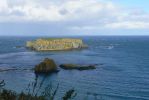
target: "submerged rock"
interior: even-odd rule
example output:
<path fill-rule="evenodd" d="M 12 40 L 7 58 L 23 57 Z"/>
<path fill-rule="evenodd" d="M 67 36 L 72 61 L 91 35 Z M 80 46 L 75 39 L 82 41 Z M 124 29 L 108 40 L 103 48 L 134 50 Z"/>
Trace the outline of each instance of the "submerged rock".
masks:
<path fill-rule="evenodd" d="M 44 61 L 37 65 L 36 65 L 34 69 L 35 73 L 49 73 L 58 72 L 57 67 L 53 59 L 45 58 Z"/>
<path fill-rule="evenodd" d="M 85 65 L 71 64 L 61 64 L 60 67 L 67 70 L 77 69 L 78 70 L 87 70 L 96 69 L 95 65 Z"/>
<path fill-rule="evenodd" d="M 15 46 L 15 48 L 23 48 L 23 46 Z"/>
<path fill-rule="evenodd" d="M 26 43 L 26 47 L 32 49 L 32 50 L 41 51 L 45 51 L 60 50 L 67 50 L 78 49 L 85 48 L 88 46 L 86 45 L 85 45 L 81 39 L 67 38 L 47 38 L 45 39 L 38 39 L 34 41 L 29 41 Z"/>

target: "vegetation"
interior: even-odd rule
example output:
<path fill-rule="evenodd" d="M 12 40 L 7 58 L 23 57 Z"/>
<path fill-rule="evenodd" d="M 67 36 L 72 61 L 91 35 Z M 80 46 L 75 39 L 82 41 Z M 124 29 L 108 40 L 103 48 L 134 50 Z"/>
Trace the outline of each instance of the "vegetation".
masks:
<path fill-rule="evenodd" d="M 55 98 L 59 88 L 59 83 L 54 89 L 51 83 L 47 85 L 47 86 L 42 93 L 41 91 L 40 91 L 42 87 L 42 85 L 43 85 L 46 78 L 45 76 L 40 83 L 39 81 L 38 83 L 38 75 L 37 77 L 33 83 L 29 84 L 28 85 L 27 90 L 26 88 L 26 92 L 16 93 L 15 91 L 9 90 L 2 88 L 6 85 L 5 84 L 4 80 L 0 81 L 0 100 L 58 100 Z M 77 94 L 75 90 L 73 89 L 71 89 L 67 91 L 66 92 L 62 98 L 61 96 L 61 100 L 74 100 L 72 99 L 76 98 Z M 86 96 L 85 96 L 83 100 L 90 100 L 88 97 L 88 96 L 92 96 L 95 98 L 91 100 L 94 100 L 106 100 L 102 98 L 102 96 L 99 97 L 101 98 L 97 98 L 98 95 L 97 94 L 93 94 L 89 92 L 88 92 Z"/>
<path fill-rule="evenodd" d="M 25 92 L 22 91 L 22 92 L 18 94 L 14 91 L 5 89 L 3 88 L 5 85 L 5 84 L 4 80 L 0 81 L 0 100 L 55 100 L 55 97 L 58 91 L 59 85 L 59 83 L 55 89 L 53 89 L 53 87 L 51 83 L 47 85 L 47 86 L 43 92 L 41 90 L 43 89 L 41 89 L 43 85 L 46 78 L 46 75 L 39 83 L 38 77 L 38 75 L 35 80 L 36 81 L 30 84 L 28 84 L 28 86 Z M 76 96 L 76 92 L 75 95 L 73 95 L 75 91 L 76 90 L 72 89 L 70 90 L 69 91 L 65 93 L 64 97 L 62 97 L 62 100 L 70 100 Z"/>
<path fill-rule="evenodd" d="M 15 91 L 4 89 L 5 84 L 4 80 L 0 81 L 0 100 L 58 100 L 55 98 L 59 89 L 59 84 L 57 84 L 56 88 L 53 88 L 52 84 L 51 83 L 47 85 L 45 89 L 42 92 L 41 90 L 43 89 L 41 89 L 43 85 L 46 78 L 46 75 L 40 82 L 38 79 L 38 75 L 35 79 L 35 81 L 29 84 L 28 83 L 27 89 L 26 89 L 20 93 L 16 93 Z M 72 99 L 76 98 L 77 94 L 75 90 L 73 89 L 68 90 L 66 93 L 65 93 L 63 97 L 61 97 L 61 100 L 74 100 Z M 90 100 L 88 97 L 89 96 L 93 96 L 94 98 L 92 100 L 105 100 L 102 97 L 98 98 L 97 99 L 98 94 L 93 94 L 89 92 L 88 94 L 87 92 L 87 96 L 82 100 Z"/>
<path fill-rule="evenodd" d="M 59 39 L 55 38 L 48 38 L 46 39 L 37 39 L 33 41 L 27 41 L 26 43 L 26 47 L 29 49 L 37 51 L 51 51 L 55 50 L 53 51 L 65 50 L 80 49 L 85 48 L 88 46 L 86 45 L 85 45 L 81 39 L 64 38 Z"/>
<path fill-rule="evenodd" d="M 74 89 L 72 89 L 67 92 L 66 93 L 63 98 L 63 100 L 69 100 L 74 98 L 77 94 L 77 92 L 76 94 Z"/>

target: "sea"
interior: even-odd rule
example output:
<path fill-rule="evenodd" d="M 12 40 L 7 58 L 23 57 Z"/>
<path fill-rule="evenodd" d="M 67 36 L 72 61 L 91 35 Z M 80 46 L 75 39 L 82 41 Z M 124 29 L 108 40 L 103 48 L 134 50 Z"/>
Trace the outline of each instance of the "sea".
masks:
<path fill-rule="evenodd" d="M 4 80 L 5 84 L 4 88 L 12 90 L 20 93 L 21 91 L 26 92 L 30 89 L 32 90 L 30 85 L 37 81 L 38 83 L 43 82 L 41 87 L 38 89 L 39 93 L 45 90 L 50 85 L 54 91 L 58 87 L 56 95 L 54 100 L 61 100 L 64 95 L 67 91 L 72 89 L 75 90 L 74 96 L 74 100 L 149 100 L 149 36 L 89 36 L 71 37 L 74 38 L 81 38 L 88 46 L 88 48 L 80 50 L 62 51 L 37 52 L 25 48 L 26 41 L 34 40 L 42 37 L 30 37 L 16 36 L 9 37 L 1 36 L 0 39 L 0 80 Z M 43 58 L 52 58 L 56 63 L 60 72 L 47 75 L 39 75 L 37 80 L 37 75 L 34 74 L 33 68 L 42 61 L 45 59 Z M 95 64 L 97 65 L 95 70 L 86 70 L 82 71 L 76 70 L 65 70 L 60 68 L 59 65 L 64 63 L 81 64 L 86 65 L 91 64 Z M 18 70 L 11 70 L 16 69 Z"/>

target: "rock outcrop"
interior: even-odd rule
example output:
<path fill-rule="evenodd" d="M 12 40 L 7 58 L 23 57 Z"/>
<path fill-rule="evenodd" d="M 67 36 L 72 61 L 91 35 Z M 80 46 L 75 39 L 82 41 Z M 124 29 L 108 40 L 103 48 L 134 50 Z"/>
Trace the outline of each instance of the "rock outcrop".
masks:
<path fill-rule="evenodd" d="M 38 39 L 34 41 L 29 41 L 26 43 L 26 47 L 37 51 L 44 51 L 59 50 L 65 50 L 78 49 L 85 48 L 88 46 L 86 45 L 85 45 L 81 39 L 65 38 L 48 38 L 46 39 Z"/>
<path fill-rule="evenodd" d="M 50 73 L 57 72 L 57 70 L 58 72 L 57 67 L 53 59 L 45 58 L 44 61 L 37 65 L 36 65 L 34 69 L 35 73 Z"/>
<path fill-rule="evenodd" d="M 61 64 L 60 67 L 67 70 L 77 69 L 78 70 L 87 70 L 96 69 L 95 65 L 85 65 L 71 64 Z"/>

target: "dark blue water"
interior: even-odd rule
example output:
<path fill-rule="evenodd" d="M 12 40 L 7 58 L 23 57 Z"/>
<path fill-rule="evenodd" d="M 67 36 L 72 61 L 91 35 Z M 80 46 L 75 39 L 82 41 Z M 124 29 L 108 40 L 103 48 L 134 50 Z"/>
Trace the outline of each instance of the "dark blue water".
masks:
<path fill-rule="evenodd" d="M 56 97 L 58 100 L 68 89 L 74 88 L 78 94 L 77 95 L 76 100 L 95 100 L 93 99 L 100 100 L 149 100 L 149 41 L 149 37 L 120 37 L 116 36 L 106 37 L 103 36 L 99 37 L 81 37 L 85 43 L 89 45 L 89 48 L 84 50 L 71 51 L 51 52 L 38 52 L 30 51 L 23 47 L 21 48 L 16 48 L 16 46 L 25 46 L 25 41 L 32 40 L 39 37 L 0 37 L 0 68 L 3 69 L 16 68 L 21 69 L 16 71 L 12 71 L 0 72 L 0 79 L 4 79 L 6 83 L 6 88 L 18 91 L 20 91 L 27 87 L 29 83 L 34 81 L 35 77 L 34 72 L 30 70 L 20 70 L 25 68 L 33 68 L 37 64 L 47 57 L 52 58 L 56 61 L 57 65 L 64 63 L 90 64 L 102 64 L 104 65 L 97 65 L 97 69 L 93 70 L 83 71 L 71 70 L 71 71 L 60 69 L 59 73 L 48 76 L 45 81 L 45 84 L 51 83 L 55 85 L 60 84 L 59 90 Z M 42 76 L 39 78 L 42 79 Z"/>

